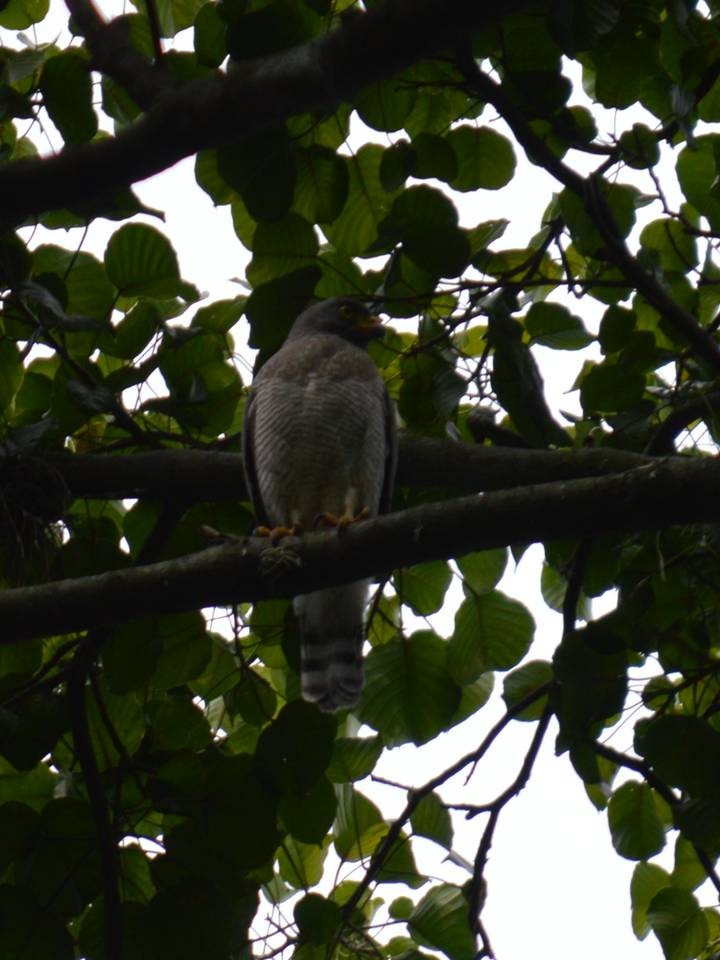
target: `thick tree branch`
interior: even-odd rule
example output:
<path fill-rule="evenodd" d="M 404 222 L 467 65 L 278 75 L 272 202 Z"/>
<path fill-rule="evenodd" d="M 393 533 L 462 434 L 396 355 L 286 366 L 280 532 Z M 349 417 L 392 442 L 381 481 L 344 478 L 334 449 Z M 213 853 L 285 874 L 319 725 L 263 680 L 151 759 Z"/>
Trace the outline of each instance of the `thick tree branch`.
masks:
<path fill-rule="evenodd" d="M 249 137 L 268 126 L 304 112 L 334 109 L 339 102 L 350 101 L 362 87 L 389 78 L 414 63 L 437 54 L 469 34 L 529 5 L 529 0 L 500 0 L 482 5 L 474 0 L 387 0 L 364 15 L 352 18 L 340 28 L 307 44 L 235 68 L 226 75 L 212 74 L 157 96 L 148 112 L 135 124 L 114 137 L 67 148 L 55 157 L 21 160 L 6 166 L 0 174 L 0 207 L 4 223 L 16 223 L 47 210 L 89 200 L 157 173 L 199 150 Z M 91 32 L 99 47 L 99 27 L 85 7 L 84 29 Z M 84 7 L 74 2 L 73 11 Z"/>
<path fill-rule="evenodd" d="M 623 532 L 662 528 L 675 524 L 720 521 L 720 461 L 674 458 L 608 477 L 524 487 L 413 508 L 349 527 L 343 534 L 316 534 L 272 546 L 256 537 L 165 562 L 72 580 L 0 592 L 0 621 L 4 625 L 0 643 L 115 624 L 141 617 L 238 602 L 288 596 L 373 575 L 386 575 L 395 568 L 503 545 L 579 537 L 598 532 Z"/>
<path fill-rule="evenodd" d="M 405 435 L 400 438 L 400 454 L 397 479 L 400 486 L 435 487 L 460 493 L 504 489 L 509 487 L 614 474 L 657 462 L 656 458 L 612 449 L 588 449 L 548 451 L 486 447 L 446 440 Z M 43 461 L 60 472 L 72 498 L 148 498 L 160 500 L 178 499 L 188 503 L 226 499 L 240 500 L 246 498 L 241 455 L 234 453 L 218 452 L 166 450 L 124 455 L 50 454 Z"/>

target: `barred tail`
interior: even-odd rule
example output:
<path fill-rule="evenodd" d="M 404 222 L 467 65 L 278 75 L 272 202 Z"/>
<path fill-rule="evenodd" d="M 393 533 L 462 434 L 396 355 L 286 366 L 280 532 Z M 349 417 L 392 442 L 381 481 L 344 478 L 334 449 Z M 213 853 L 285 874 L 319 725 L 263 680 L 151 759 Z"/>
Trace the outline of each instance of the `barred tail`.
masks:
<path fill-rule="evenodd" d="M 301 642 L 301 681 L 303 697 L 309 701 L 316 702 L 322 711 L 331 712 L 354 706 L 358 701 L 364 682 L 362 662 L 363 618 L 368 582 L 361 581 L 350 584 L 326 589 L 295 598 L 294 607 L 300 622 Z"/>

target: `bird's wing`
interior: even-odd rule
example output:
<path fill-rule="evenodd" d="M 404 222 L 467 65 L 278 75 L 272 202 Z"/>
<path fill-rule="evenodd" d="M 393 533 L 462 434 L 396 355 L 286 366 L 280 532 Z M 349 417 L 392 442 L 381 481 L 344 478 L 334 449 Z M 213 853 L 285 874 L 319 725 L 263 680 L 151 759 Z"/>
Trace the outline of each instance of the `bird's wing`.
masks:
<path fill-rule="evenodd" d="M 244 470 L 248 493 L 254 509 L 258 525 L 270 526 L 269 519 L 261 496 L 255 461 L 254 444 L 255 416 L 254 406 L 255 400 L 255 393 L 251 387 L 246 403 L 242 435 L 242 449 Z"/>
<path fill-rule="evenodd" d="M 395 408 L 386 388 L 383 395 L 384 409 L 385 436 L 386 450 L 385 468 L 379 505 L 379 513 L 389 512 L 394 485 L 398 454 L 398 445 L 397 424 Z"/>

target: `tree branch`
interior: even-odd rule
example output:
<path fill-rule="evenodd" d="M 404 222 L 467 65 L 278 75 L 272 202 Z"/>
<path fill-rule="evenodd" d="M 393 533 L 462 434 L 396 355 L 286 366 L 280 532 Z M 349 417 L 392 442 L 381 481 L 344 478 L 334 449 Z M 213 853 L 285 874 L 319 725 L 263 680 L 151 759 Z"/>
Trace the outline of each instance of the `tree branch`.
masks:
<path fill-rule="evenodd" d="M 500 719 L 496 722 L 476 749 L 462 757 L 448 768 L 418 788 L 411 791 L 405 808 L 391 826 L 372 856 L 370 863 L 362 879 L 342 908 L 342 914 L 345 919 L 349 918 L 378 874 L 400 836 L 403 828 L 410 820 L 412 814 L 423 799 L 469 765 L 475 766 L 488 751 L 498 737 L 511 721 L 548 692 L 548 684 L 532 691 L 506 711 Z"/>
<path fill-rule="evenodd" d="M 0 208 L 4 223 L 17 223 L 45 211 L 94 198 L 158 173 L 199 150 L 248 138 L 267 127 L 301 113 L 334 109 L 340 102 L 352 100 L 360 88 L 387 79 L 416 62 L 434 56 L 477 29 L 483 28 L 530 4 L 530 0 L 499 0 L 492 4 L 479 4 L 473 0 L 386 0 L 363 15 L 351 18 L 336 30 L 316 40 L 262 59 L 244 63 L 225 75 L 213 73 L 171 90 L 163 85 L 162 95 L 148 94 L 153 104 L 142 118 L 115 137 L 66 148 L 55 157 L 20 160 L 5 167 L 0 175 Z M 80 0 L 76 0 L 72 10 L 86 9 L 82 29 L 91 30 L 97 56 L 102 32 Z"/>
<path fill-rule="evenodd" d="M 432 487 L 461 492 L 504 489 L 508 487 L 614 474 L 656 463 L 657 458 L 609 448 L 548 451 L 486 447 L 446 440 L 408 435 L 401 435 L 397 482 L 399 486 Z M 241 456 L 235 453 L 187 450 L 164 450 L 122 455 L 86 454 L 47 454 L 42 461 L 59 472 L 73 498 L 120 499 L 124 498 L 179 499 L 189 503 L 226 499 L 241 500 L 247 498 Z"/>
<path fill-rule="evenodd" d="M 720 518 L 720 460 L 673 457 L 619 475 L 526 487 L 420 506 L 351 526 L 342 535 L 322 533 L 284 540 L 276 547 L 259 538 L 251 538 L 168 561 L 86 577 L 0 592 L 1 643 L 116 624 L 141 617 L 242 602 L 289 596 L 374 575 L 386 575 L 395 568 L 505 545 L 579 537 L 595 532 L 654 530 L 676 524 L 719 522 Z"/>
<path fill-rule="evenodd" d="M 543 713 L 534 733 L 530 746 L 516 778 L 489 806 L 489 817 L 483 832 L 473 865 L 473 875 L 468 894 L 470 924 L 476 935 L 481 937 L 485 956 L 492 959 L 493 953 L 488 938 L 480 919 L 484 896 L 484 873 L 497 824 L 501 813 L 507 803 L 521 792 L 528 782 L 553 713 L 548 706 Z"/>

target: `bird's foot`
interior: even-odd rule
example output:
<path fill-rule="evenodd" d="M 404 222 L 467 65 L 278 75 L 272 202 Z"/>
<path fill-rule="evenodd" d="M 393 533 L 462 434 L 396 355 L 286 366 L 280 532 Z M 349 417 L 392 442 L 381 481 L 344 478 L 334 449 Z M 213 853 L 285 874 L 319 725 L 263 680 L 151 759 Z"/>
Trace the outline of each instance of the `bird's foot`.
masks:
<path fill-rule="evenodd" d="M 293 524 L 292 526 L 280 525 L 271 528 L 263 525 L 256 527 L 254 531 L 255 536 L 264 538 L 268 538 L 273 545 L 277 544 L 283 538 L 301 535 L 302 529 L 300 524 Z"/>
<path fill-rule="evenodd" d="M 356 513 L 353 514 L 349 509 L 339 516 L 326 512 L 318 515 L 313 522 L 313 529 L 326 528 L 334 528 L 340 533 L 347 529 L 351 524 L 362 521 L 368 518 L 370 514 L 369 507 L 365 506 Z"/>

